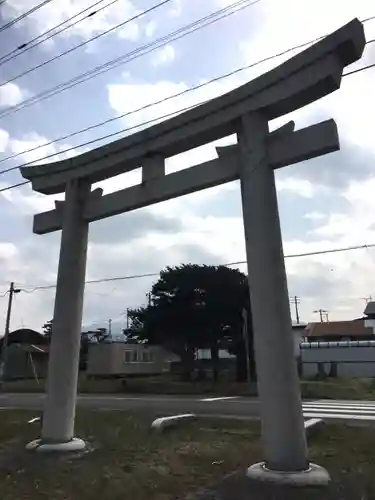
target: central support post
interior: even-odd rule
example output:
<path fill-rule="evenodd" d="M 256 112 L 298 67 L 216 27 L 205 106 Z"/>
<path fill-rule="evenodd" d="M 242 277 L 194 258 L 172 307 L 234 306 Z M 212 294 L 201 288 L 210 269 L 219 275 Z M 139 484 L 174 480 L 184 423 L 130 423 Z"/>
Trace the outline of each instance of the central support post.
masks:
<path fill-rule="evenodd" d="M 294 355 L 294 351 L 286 276 L 274 173 L 267 160 L 268 120 L 260 114 L 243 115 L 238 133 L 238 140 L 241 153 L 241 170 L 240 177 L 249 283 L 254 335 L 254 342 L 262 425 L 262 433 L 265 457 L 265 462 L 251 467 L 248 471 L 249 477 L 258 477 L 267 480 L 275 473 L 289 473 L 293 474 L 303 472 L 306 480 L 306 471 L 310 471 L 296 361 Z"/>
<path fill-rule="evenodd" d="M 80 349 L 81 331 L 88 239 L 88 222 L 83 219 L 84 206 L 90 194 L 90 183 L 82 180 L 75 180 L 67 184 L 65 202 L 61 208 L 63 221 L 55 303 L 49 358 L 46 407 L 44 412 L 41 439 L 28 445 L 29 449 L 35 448 L 41 451 L 58 450 L 74 450 L 81 449 L 86 445 L 82 440 L 74 439 L 74 425 Z"/>

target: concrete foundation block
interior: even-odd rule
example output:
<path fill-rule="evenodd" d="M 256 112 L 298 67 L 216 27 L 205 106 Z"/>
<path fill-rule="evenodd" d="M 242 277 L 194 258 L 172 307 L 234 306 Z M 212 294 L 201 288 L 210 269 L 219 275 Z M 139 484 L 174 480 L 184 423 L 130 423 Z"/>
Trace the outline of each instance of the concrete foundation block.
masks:
<path fill-rule="evenodd" d="M 55 443 L 45 442 L 41 439 L 34 440 L 26 445 L 26 450 L 46 453 L 47 452 L 75 452 L 84 450 L 86 447 L 86 443 L 81 439 L 77 438 L 73 438 L 72 440 L 67 442 L 61 443 Z"/>
<path fill-rule="evenodd" d="M 270 483 L 288 486 L 299 487 L 327 487 L 330 481 L 330 477 L 327 471 L 323 468 L 317 465 L 311 463 L 308 469 L 304 471 L 293 471 L 289 472 L 269 470 L 263 462 L 252 465 L 247 471 L 247 477 L 251 480 L 266 483 Z"/>
<path fill-rule="evenodd" d="M 158 431 L 162 431 L 167 428 L 180 424 L 182 422 L 186 421 L 190 421 L 196 419 L 196 415 L 194 414 L 180 414 L 182 415 L 177 415 L 165 417 L 162 417 L 157 419 L 152 422 L 151 428 L 156 430 Z"/>

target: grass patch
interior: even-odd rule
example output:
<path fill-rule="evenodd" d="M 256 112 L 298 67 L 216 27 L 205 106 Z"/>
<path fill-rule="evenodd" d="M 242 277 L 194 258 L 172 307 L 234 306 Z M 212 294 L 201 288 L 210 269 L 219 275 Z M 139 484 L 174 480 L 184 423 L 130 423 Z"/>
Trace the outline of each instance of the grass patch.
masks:
<path fill-rule="evenodd" d="M 375 383 L 374 379 L 350 379 L 328 378 L 321 381 L 301 381 L 301 390 L 303 398 L 310 399 L 331 399 L 354 400 L 375 400 Z"/>
<path fill-rule="evenodd" d="M 77 435 L 86 439 L 91 444 L 87 453 L 68 455 L 43 455 L 24 451 L 24 445 L 39 434 L 38 426 L 26 424 L 28 419 L 36 412 L 4 410 L 0 412 L 0 488 L 2 500 L 76 500 L 100 499 L 105 500 L 162 500 L 183 499 L 202 489 L 210 488 L 219 483 L 227 474 L 237 471 L 237 477 L 243 478 L 247 466 L 262 459 L 258 424 L 233 421 L 198 420 L 170 430 L 165 434 L 153 433 L 149 427 L 151 420 L 142 415 L 119 412 L 80 410 L 77 415 Z M 313 461 L 327 468 L 333 479 L 332 487 L 325 491 L 302 492 L 289 494 L 288 499 L 324 499 L 369 500 L 375 498 L 375 480 L 373 469 L 375 454 L 375 434 L 370 426 L 354 428 L 340 425 L 328 425 L 319 431 L 310 444 L 310 456 Z M 278 496 L 236 496 L 235 486 L 229 498 L 256 498 L 257 500 L 283 498 Z"/>
<path fill-rule="evenodd" d="M 250 459 L 260 456 L 259 431 L 257 424 L 247 425 L 217 424 L 206 421 L 193 422 L 159 435 L 150 430 L 150 419 L 137 415 L 119 412 L 89 411 L 79 411 L 77 415 L 77 435 L 87 440 L 90 444 L 91 451 L 82 455 L 41 455 L 25 452 L 23 446 L 38 435 L 38 427 L 27 423 L 27 419 L 36 412 L 5 410 L 0 412 L 0 488 L 2 500 L 39 499 L 67 500 L 80 499 L 122 500 L 126 498 L 133 500 L 166 500 L 179 498 L 217 481 L 229 472 L 239 468 Z"/>

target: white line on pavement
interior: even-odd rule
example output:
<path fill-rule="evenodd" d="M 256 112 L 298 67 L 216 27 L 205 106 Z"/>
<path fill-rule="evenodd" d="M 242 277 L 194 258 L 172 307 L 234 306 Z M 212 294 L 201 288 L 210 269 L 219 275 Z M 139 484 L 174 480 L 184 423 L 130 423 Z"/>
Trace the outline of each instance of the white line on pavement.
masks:
<path fill-rule="evenodd" d="M 334 419 L 357 420 L 363 420 L 374 421 L 375 419 L 375 415 L 362 415 L 350 414 L 334 413 L 330 413 L 328 414 L 324 412 L 304 412 L 303 414 L 305 418 L 311 418 Z"/>
<path fill-rule="evenodd" d="M 343 406 L 341 407 L 352 406 L 375 407 L 375 401 L 354 401 L 340 402 L 333 400 L 326 400 L 324 401 L 308 401 L 302 403 L 305 404 L 314 405 L 318 406 L 322 405 L 323 406 L 328 405 Z"/>
<path fill-rule="evenodd" d="M 373 415 L 375 420 L 375 412 L 372 410 L 357 409 L 349 408 L 327 407 L 307 407 L 303 406 L 303 411 L 306 411 L 320 413 L 337 413 L 358 414 L 366 414 Z"/>
<path fill-rule="evenodd" d="M 205 402 L 211 402 L 224 400 L 237 399 L 240 397 L 238 396 L 230 396 L 226 397 L 214 397 L 201 399 L 200 401 Z"/>
<path fill-rule="evenodd" d="M 323 411 L 326 409 L 328 410 L 333 409 L 343 412 L 348 411 L 363 412 L 374 413 L 375 415 L 375 407 L 357 406 L 349 406 L 327 405 L 311 405 L 303 404 L 303 409 L 311 409 Z"/>
<path fill-rule="evenodd" d="M 371 406 L 375 406 L 375 401 L 367 400 L 337 400 L 326 399 L 322 400 L 318 400 L 305 402 L 304 404 L 323 404 L 321 405 L 328 404 L 332 404 L 345 406 L 348 405 L 352 405 Z"/>

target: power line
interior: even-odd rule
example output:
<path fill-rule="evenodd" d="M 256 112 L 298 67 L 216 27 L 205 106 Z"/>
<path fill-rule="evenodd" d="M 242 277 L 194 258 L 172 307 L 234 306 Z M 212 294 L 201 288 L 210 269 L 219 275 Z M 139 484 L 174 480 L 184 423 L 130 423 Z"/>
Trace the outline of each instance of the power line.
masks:
<path fill-rule="evenodd" d="M 139 13 L 109 29 L 101 33 L 96 35 L 89 39 L 55 56 L 50 59 L 31 68 L 15 76 L 4 82 L 0 86 L 2 86 L 11 83 L 20 78 L 35 71 L 40 68 L 45 66 L 50 63 L 55 61 L 66 55 L 71 53 L 77 49 L 82 47 L 93 41 L 94 41 L 111 32 L 149 13 L 166 4 L 171 2 L 173 0 L 165 0 L 147 9 Z M 72 24 L 74 25 L 98 12 L 96 11 L 83 18 Z M 103 10 L 119 0 L 113 0 L 112 2 L 99 10 Z M 73 25 L 71 25 L 61 31 L 64 31 Z M 54 33 L 50 38 L 57 33 Z"/>
<path fill-rule="evenodd" d="M 375 67 L 375 63 L 371 64 L 370 64 L 364 67 L 353 70 L 344 74 L 344 76 L 347 76 L 355 74 L 367 69 L 369 69 Z M 375 39 L 373 40 L 370 41 L 373 42 L 375 41 Z"/>
<path fill-rule="evenodd" d="M 77 148 L 92 144 L 101 140 L 116 136 L 124 132 L 138 128 L 178 114 L 187 111 L 208 101 L 204 101 L 194 105 L 184 108 L 178 110 L 158 117 L 153 119 L 142 122 L 138 124 L 107 135 L 102 137 L 85 142 L 75 146 L 56 153 L 53 153 L 42 158 L 24 163 L 23 164 L 8 168 L 0 171 L 0 175 L 6 173 L 24 166 L 27 166 L 41 160 L 50 158 L 54 156 L 68 152 Z M 23 186 L 30 183 L 30 181 L 24 181 L 22 182 L 1 188 L 0 189 L 0 193 L 14 188 Z M 349 73 L 344 74 L 343 76 L 348 76 L 374 67 L 375 64 L 369 65 Z M 48 144 L 43 145 L 38 147 L 44 147 Z"/>
<path fill-rule="evenodd" d="M 295 309 L 296 323 L 299 324 L 300 324 L 300 320 L 299 307 L 298 307 L 301 301 L 300 302 L 300 297 L 296 296 L 292 297 L 290 297 L 290 303 L 295 305 Z"/>
<path fill-rule="evenodd" d="M 288 53 L 292 51 L 306 46 L 324 37 L 324 35 L 316 39 L 311 40 L 302 44 L 291 47 L 283 51 L 278 53 L 241 67 L 224 74 L 211 79 L 207 81 L 189 88 L 182 91 L 165 97 L 157 101 L 155 101 L 136 109 L 108 119 L 98 123 L 60 137 L 43 144 L 0 159 L 0 163 L 17 157 L 26 153 L 32 152 L 47 146 L 70 138 L 80 134 L 105 125 L 149 108 L 185 94 L 202 88 L 210 84 L 224 79 L 268 61 Z M 20 167 L 18 166 L 0 172 L 7 172 Z M 375 42 L 375 39 L 368 42 L 367 43 Z M 48 156 L 41 159 L 44 159 L 51 157 L 51 155 Z M 102 140 L 102 138 L 98 138 L 97 141 Z M 19 166 L 24 166 L 28 164 L 23 164 Z M 81 147 L 79 145 L 74 147 Z"/>
<path fill-rule="evenodd" d="M 74 15 L 30 40 L 23 43 L 8 53 L 0 57 L 0 66 L 7 63 L 9 61 L 15 59 L 26 52 L 57 35 L 62 33 L 81 22 L 97 14 L 108 7 L 119 1 L 120 0 L 114 0 L 102 7 L 88 14 L 82 18 L 74 22 L 58 31 L 56 30 L 91 9 L 106 1 L 107 0 L 98 0 L 98 1 L 82 10 Z M 50 35 L 45 38 L 42 38 L 47 35 Z"/>
<path fill-rule="evenodd" d="M 224 79 L 268 61 L 280 56 L 284 55 L 292 51 L 306 46 L 325 36 L 321 36 L 321 37 L 299 45 L 294 46 L 278 53 L 241 67 L 197 85 L 194 86 L 177 93 L 167 96 L 162 99 L 155 101 L 136 109 L 108 119 L 103 121 L 50 141 L 42 145 L 31 148 L 4 158 L 0 159 L 0 163 L 17 157 L 23 154 L 31 152 L 63 140 L 65 140 L 80 134 L 94 129 L 136 113 L 165 102 L 174 98 L 179 97 L 187 93 L 204 87 L 210 84 Z M 18 166 L 0 172 L 7 172 L 19 168 Z M 369 43 L 375 41 L 375 39 L 368 42 Z M 98 141 L 102 139 L 98 137 Z M 25 167 L 25 164 L 20 165 Z"/>
<path fill-rule="evenodd" d="M 312 43 L 318 39 L 316 39 L 293 47 L 250 64 L 236 69 L 228 73 L 224 74 L 202 83 L 148 104 L 136 109 L 87 127 L 37 146 L 28 149 L 1 159 L 0 163 L 17 157 L 21 155 L 35 151 L 39 149 L 94 129 L 157 105 L 201 88 L 210 84 L 221 80 L 260 64 Z M 0 175 L 32 164 L 38 161 L 45 160 L 81 147 L 87 146 L 119 134 L 172 115 L 168 114 L 146 122 L 141 122 L 140 124 L 122 129 L 121 130 L 71 147 L 59 152 L 49 154 L 41 158 L 20 164 L 6 169 L 0 170 Z M 343 76 L 348 76 L 374 67 L 375 63 L 343 74 Z M 367 41 L 368 44 L 375 42 L 375 39 Z M 1 192 L 11 188 L 11 187 L 0 189 Z M 202 104 L 202 102 L 192 106 L 193 107 Z M 183 110 L 192 109 L 189 106 Z M 183 111 L 179 110 L 173 114 Z M 27 181 L 21 184 L 26 185 Z"/>
<path fill-rule="evenodd" d="M 293 258 L 311 256 L 333 253 L 343 252 L 356 250 L 361 249 L 375 248 L 375 243 L 373 244 L 369 244 L 357 246 L 344 247 L 319 251 L 305 253 L 295 254 L 286 255 L 285 258 Z M 114 277 L 105 278 L 85 281 L 85 284 L 93 284 L 134 279 L 159 276 L 161 272 L 153 272 L 151 273 L 146 273 L 133 275 Z M 54 289 L 57 285 L 43 285 L 33 287 L 32 290 L 27 290 L 23 289 L 21 290 L 27 293 L 33 293 L 38 290 Z M 224 264 L 216 264 L 222 266 L 231 266 L 241 264 L 246 264 L 248 261 L 238 261 L 236 262 L 231 262 Z"/>
<path fill-rule="evenodd" d="M 122 132 L 132 130 L 158 121 L 162 119 L 171 117 L 194 108 L 202 103 L 197 103 L 199 104 L 192 105 L 164 115 L 156 118 L 145 121 L 133 126 L 129 127 L 126 129 L 102 137 L 102 139 L 110 137 L 117 135 Z M 23 182 L 2 188 L 0 189 L 0 193 L 16 187 L 19 187 L 30 183 L 30 181 L 23 181 Z M 49 158 L 49 157 L 69 151 L 76 148 L 73 147 L 63 151 L 60 153 L 55 153 L 44 158 Z M 84 146 L 98 141 L 96 140 L 89 141 L 79 146 Z M 6 171 L 13 170 L 20 167 L 14 167 Z M 23 165 L 27 165 L 35 162 L 33 161 Z M 0 171 L 0 174 L 7 172 Z"/>
<path fill-rule="evenodd" d="M 44 6 L 51 2 L 53 0 L 44 0 L 44 1 L 30 9 L 30 10 L 22 14 L 16 18 L 10 21 L 4 25 L 0 27 L 0 32 L 1 32 L 9 28 L 18 22 L 27 17 L 31 14 L 42 8 Z"/>
<path fill-rule="evenodd" d="M 113 136 L 118 135 L 126 131 L 141 127 L 148 124 L 158 121 L 162 119 L 170 117 L 185 111 L 187 111 L 204 103 L 208 101 L 204 101 L 194 105 L 184 108 L 178 110 L 174 112 L 149 120 L 142 122 L 138 124 L 107 135 L 97 139 L 94 139 L 78 145 L 59 152 L 51 154 L 37 160 L 30 161 L 17 166 L 13 167 L 0 171 L 0 175 L 19 168 L 25 166 L 30 165 L 35 162 L 43 159 L 47 159 L 54 156 L 65 153 L 74 149 L 88 145 Z M 0 193 L 14 188 L 23 186 L 30 183 L 30 181 L 25 181 L 5 187 L 0 189 Z M 369 65 L 349 73 L 342 75 L 345 76 L 350 75 L 375 67 L 375 64 Z"/>
<path fill-rule="evenodd" d="M 241 0 L 231 4 L 224 8 L 216 11 L 200 19 L 150 43 L 140 47 L 128 53 L 109 61 L 54 87 L 22 101 L 18 104 L 1 113 L 0 118 L 3 118 L 30 106 L 38 103 L 50 97 L 54 97 L 62 92 L 94 78 L 119 66 L 127 63 L 135 59 L 143 56 L 166 45 L 171 42 L 184 37 L 227 17 L 262 0 L 255 0 L 249 4 L 249 0 Z M 238 9 L 232 11 L 236 6 Z"/>

